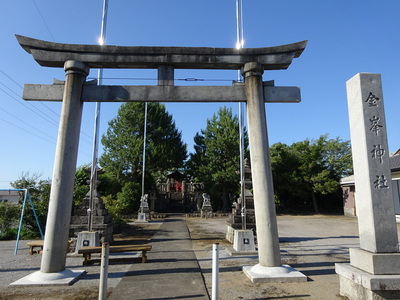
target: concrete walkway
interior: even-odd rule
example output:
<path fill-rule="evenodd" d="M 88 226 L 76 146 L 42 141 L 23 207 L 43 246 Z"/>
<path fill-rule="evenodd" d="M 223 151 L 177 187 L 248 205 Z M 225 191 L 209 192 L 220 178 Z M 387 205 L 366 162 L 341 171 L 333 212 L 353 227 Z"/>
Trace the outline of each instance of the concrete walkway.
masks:
<path fill-rule="evenodd" d="M 152 251 L 148 252 L 148 262 L 144 264 L 133 264 L 108 299 L 114 300 L 135 299 L 210 299 L 195 255 L 193 250 L 188 228 L 184 220 L 177 218 L 170 218 L 165 220 L 151 241 L 153 247 Z"/>

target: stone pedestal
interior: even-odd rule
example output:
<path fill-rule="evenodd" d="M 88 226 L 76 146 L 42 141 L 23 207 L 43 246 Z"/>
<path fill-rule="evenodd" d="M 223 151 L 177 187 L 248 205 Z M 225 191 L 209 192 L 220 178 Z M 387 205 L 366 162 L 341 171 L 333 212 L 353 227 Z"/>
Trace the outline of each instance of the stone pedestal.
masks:
<path fill-rule="evenodd" d="M 212 207 L 210 206 L 205 206 L 207 207 L 203 207 L 200 212 L 201 214 L 200 213 L 201 218 L 211 218 L 212 216 Z"/>
<path fill-rule="evenodd" d="M 138 219 L 134 222 L 137 223 L 148 223 L 148 213 L 140 212 L 138 214 Z"/>
<path fill-rule="evenodd" d="M 233 247 L 235 251 L 253 251 L 257 250 L 255 248 L 254 235 L 252 230 L 235 230 L 234 234 L 234 238 Z"/>
<path fill-rule="evenodd" d="M 350 260 L 352 266 L 370 273 L 377 275 L 389 275 L 391 274 L 400 275 L 400 253 L 374 253 L 358 248 L 350 248 Z"/>
<path fill-rule="evenodd" d="M 395 274 L 387 275 L 378 275 L 370 273 L 352 266 L 351 264 L 336 264 L 335 269 L 337 274 L 339 274 L 340 284 L 340 295 L 348 297 L 349 299 L 360 300 L 358 299 L 367 300 L 377 300 L 396 299 L 400 299 L 399 291 L 400 287 L 400 274 L 394 275 Z"/>
<path fill-rule="evenodd" d="M 335 269 L 340 279 L 340 294 L 351 299 L 376 300 L 391 299 L 400 299 L 400 253 L 374 253 L 358 248 L 350 248 L 350 264 L 336 264 Z"/>
<path fill-rule="evenodd" d="M 226 239 L 232 243 L 233 243 L 234 239 L 234 234 L 235 230 L 243 230 L 243 218 L 242 201 L 240 200 L 235 205 L 232 209 L 232 213 L 231 213 L 227 222 L 228 224 Z M 252 230 L 254 235 L 256 231 L 255 215 L 254 208 L 254 203 L 253 196 L 249 190 L 245 190 L 245 194 L 246 207 L 245 212 L 245 223 L 246 221 L 245 228 L 247 230 Z"/>
<path fill-rule="evenodd" d="M 75 253 L 78 253 L 79 249 L 83 247 L 96 247 L 100 246 L 99 235 L 100 234 L 96 231 L 81 231 L 83 232 L 79 232 L 75 249 Z"/>

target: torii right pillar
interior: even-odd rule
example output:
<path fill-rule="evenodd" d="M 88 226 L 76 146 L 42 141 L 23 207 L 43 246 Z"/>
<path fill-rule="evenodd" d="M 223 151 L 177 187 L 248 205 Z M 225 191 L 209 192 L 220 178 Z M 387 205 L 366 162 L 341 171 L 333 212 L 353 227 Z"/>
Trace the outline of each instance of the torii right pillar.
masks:
<path fill-rule="evenodd" d="M 391 175 L 389 161 L 389 154 L 380 74 L 360 73 L 347 81 L 347 92 L 352 149 L 355 181 L 360 248 L 350 248 L 350 264 L 336 264 L 336 271 L 339 275 L 340 281 L 340 294 L 352 300 L 361 299 L 365 300 L 400 299 L 400 256 L 391 181 Z"/>
<path fill-rule="evenodd" d="M 248 63 L 244 65 L 242 72 L 245 79 L 245 86 L 247 102 L 247 117 L 252 175 L 255 215 L 258 246 L 259 264 L 252 266 L 244 266 L 243 270 L 252 282 L 279 282 L 308 281 L 306 276 L 287 265 L 282 265 L 281 262 L 278 231 L 273 188 L 273 184 L 270 160 L 266 121 L 266 116 L 263 90 L 262 75 L 264 70 L 263 65 L 256 63 Z"/>

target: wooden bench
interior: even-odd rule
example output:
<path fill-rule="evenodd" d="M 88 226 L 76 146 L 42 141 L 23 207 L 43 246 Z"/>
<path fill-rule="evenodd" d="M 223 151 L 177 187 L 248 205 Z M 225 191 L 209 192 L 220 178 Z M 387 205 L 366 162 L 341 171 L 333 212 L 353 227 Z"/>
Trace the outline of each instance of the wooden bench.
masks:
<path fill-rule="evenodd" d="M 29 247 L 29 254 L 32 255 L 35 253 L 42 253 L 44 242 L 44 240 L 36 240 L 32 241 L 27 243 L 27 244 Z M 72 243 L 73 242 L 69 240 L 68 243 L 68 252 L 70 252 L 70 248 Z M 34 249 L 37 248 L 41 248 L 37 250 Z"/>
<path fill-rule="evenodd" d="M 33 255 L 33 253 L 41 253 L 41 252 L 43 249 L 44 240 L 37 240 L 29 242 L 26 244 L 30 247 L 29 252 L 30 255 Z M 41 249 L 36 250 L 34 249 L 39 248 Z"/>
<path fill-rule="evenodd" d="M 142 252 L 141 258 L 135 257 L 111 257 L 110 255 L 109 260 L 111 262 L 128 262 L 138 260 L 144 263 L 147 261 L 147 251 L 151 251 L 152 247 L 149 243 L 144 245 L 123 245 L 109 246 L 109 254 L 113 253 L 136 252 Z M 88 265 L 92 264 L 96 262 L 101 262 L 100 258 L 93 259 L 91 255 L 95 253 L 102 253 L 102 247 L 83 247 L 77 251 L 78 253 L 83 255 L 84 258 L 83 265 Z"/>

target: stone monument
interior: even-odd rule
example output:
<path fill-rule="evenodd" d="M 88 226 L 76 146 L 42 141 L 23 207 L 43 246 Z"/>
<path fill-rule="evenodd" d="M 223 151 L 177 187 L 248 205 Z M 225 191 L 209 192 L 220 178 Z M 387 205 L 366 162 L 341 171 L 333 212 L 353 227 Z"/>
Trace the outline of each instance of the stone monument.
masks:
<path fill-rule="evenodd" d="M 380 74 L 360 73 L 347 81 L 347 92 L 351 137 L 355 183 L 357 193 L 356 198 L 360 244 L 360 248 L 350 248 L 350 264 L 336 264 L 336 271 L 339 275 L 340 281 L 340 294 L 353 300 L 360 299 L 400 299 L 400 257 L 391 181 L 391 175 L 389 163 L 389 153 Z"/>
<path fill-rule="evenodd" d="M 148 194 L 144 194 L 141 198 L 140 202 L 140 206 L 138 214 L 138 220 L 135 222 L 138 223 L 147 223 L 149 218 L 149 209 L 148 198 Z"/>
<path fill-rule="evenodd" d="M 210 218 L 212 215 L 212 207 L 210 197 L 208 194 L 204 193 L 202 194 L 203 200 L 203 202 L 201 210 L 201 217 L 208 218 Z"/>
<path fill-rule="evenodd" d="M 69 230 L 69 237 L 78 237 L 75 247 L 75 253 L 83 246 L 99 246 L 104 242 L 113 243 L 113 225 L 112 218 L 105 206 L 102 199 L 99 194 L 97 189 L 100 182 L 98 179 L 94 184 L 93 201 L 91 211 L 92 218 L 88 218 L 88 214 L 90 199 L 90 190 L 86 195 L 80 204 L 73 209 L 73 213 L 71 217 L 71 222 Z M 91 226 L 87 223 L 91 221 L 92 222 Z M 101 173 L 100 168 L 96 172 Z M 90 170 L 86 171 L 90 173 Z"/>
<path fill-rule="evenodd" d="M 234 234 L 235 230 L 252 230 L 254 234 L 256 231 L 255 215 L 254 210 L 254 198 L 252 192 L 251 193 L 252 186 L 251 169 L 249 165 L 248 159 L 244 159 L 244 200 L 240 196 L 237 201 L 232 208 L 232 212 L 229 217 L 228 221 L 226 239 L 232 243 L 234 243 Z"/>

